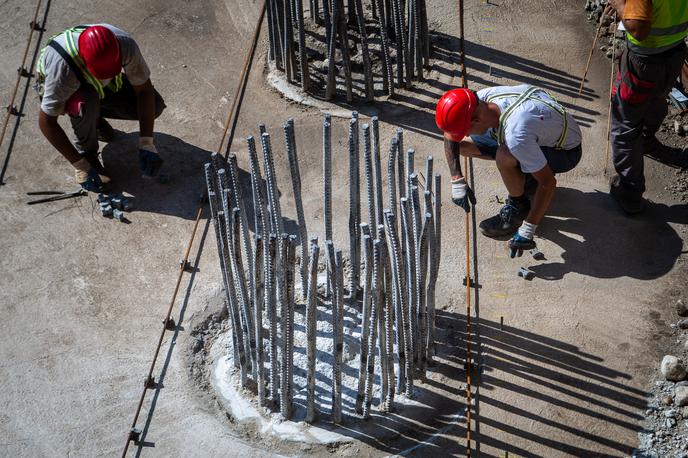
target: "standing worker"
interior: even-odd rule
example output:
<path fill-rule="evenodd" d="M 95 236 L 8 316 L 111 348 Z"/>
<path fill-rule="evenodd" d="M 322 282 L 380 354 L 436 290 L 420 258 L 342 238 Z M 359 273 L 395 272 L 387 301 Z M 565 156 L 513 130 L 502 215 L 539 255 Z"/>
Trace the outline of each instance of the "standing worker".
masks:
<path fill-rule="evenodd" d="M 578 164 L 582 154 L 580 129 L 571 114 L 544 90 L 528 85 L 510 87 L 505 86 L 482 89 L 476 93 L 464 88 L 451 90 L 443 95 L 436 107 L 436 123 L 444 133 L 445 154 L 450 169 L 453 202 L 468 212 L 476 200 L 462 173 L 459 156 L 494 160 L 508 192 L 508 198 L 498 214 L 481 222 L 478 229 L 488 237 L 513 236 L 509 242 L 512 257 L 536 246 L 532 236 L 547 211 L 556 189 L 555 174 L 568 172 Z M 532 204 L 526 193 L 527 177 L 536 187 Z"/>
<path fill-rule="evenodd" d="M 645 190 L 644 163 L 643 154 L 662 147 L 655 135 L 668 112 L 666 98 L 680 73 L 683 64 L 688 54 L 684 39 L 688 34 L 688 0 L 609 0 L 606 13 L 613 14 L 622 19 L 626 34 L 627 47 L 620 59 L 618 76 L 612 92 L 612 121 L 611 136 L 614 166 L 617 173 L 611 180 L 610 194 L 627 214 L 634 214 L 643 211 L 645 202 L 642 196 Z"/>
<path fill-rule="evenodd" d="M 124 31 L 107 24 L 98 24 L 71 28 L 52 38 L 39 56 L 37 89 L 42 101 L 39 116 L 39 127 L 46 138 L 74 166 L 76 180 L 86 191 L 101 192 L 110 179 L 98 157 L 99 147 L 98 141 L 110 142 L 115 131 L 104 118 L 132 120 L 139 120 L 138 156 L 140 168 L 145 176 L 155 176 L 163 162 L 156 149 L 153 139 L 154 119 L 158 117 L 165 107 L 163 100 L 154 88 L 150 80 L 150 71 L 134 39 Z M 69 116 L 76 139 L 73 146 L 58 122 L 58 116 L 65 113 Z"/>

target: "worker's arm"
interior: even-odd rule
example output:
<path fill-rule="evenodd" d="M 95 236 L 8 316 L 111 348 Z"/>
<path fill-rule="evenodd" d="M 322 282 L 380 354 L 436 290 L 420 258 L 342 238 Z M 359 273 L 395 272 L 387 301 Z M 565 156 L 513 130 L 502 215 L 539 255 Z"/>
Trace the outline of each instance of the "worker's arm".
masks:
<path fill-rule="evenodd" d="M 80 160 L 81 156 L 71 143 L 68 137 L 58 122 L 58 117 L 54 116 L 50 116 L 41 110 L 39 112 L 39 127 L 42 133 L 51 144 L 56 149 L 72 164 Z"/>
<path fill-rule="evenodd" d="M 140 137 L 152 137 L 153 135 L 155 112 L 155 98 L 153 86 L 149 78 L 148 80 L 142 84 L 137 86 L 133 86 L 136 96 L 139 122 L 140 126 Z"/>
<path fill-rule="evenodd" d="M 464 209 L 467 213 L 470 212 L 471 206 L 476 204 L 476 200 L 474 194 L 468 185 L 464 176 L 463 176 L 460 164 L 460 148 L 464 146 L 467 142 L 457 142 L 450 139 L 445 135 L 444 142 L 445 154 L 450 171 L 451 179 L 451 193 L 452 201 L 458 206 Z M 474 149 L 476 147 L 471 144 Z"/>
<path fill-rule="evenodd" d="M 139 142 L 139 164 L 144 176 L 152 177 L 156 175 L 162 165 L 163 161 L 158 153 L 153 140 L 153 134 L 155 114 L 155 93 L 150 79 L 147 79 L 144 83 L 133 87 L 136 94 L 138 114 L 140 127 Z"/>
<path fill-rule="evenodd" d="M 649 35 L 651 29 L 652 13 L 652 2 L 649 0 L 610 0 L 605 10 L 605 14 L 612 14 L 616 12 L 617 17 L 622 19 L 623 24 L 625 28 L 636 40 L 641 41 L 645 40 Z"/>
<path fill-rule="evenodd" d="M 92 168 L 88 160 L 77 151 L 72 144 L 63 129 L 59 124 L 56 116 L 51 116 L 40 110 L 39 113 L 39 127 L 41 131 L 48 140 L 70 163 L 74 167 L 76 180 L 85 190 L 93 192 L 101 192 L 103 189 L 103 177 L 99 176 L 96 170 Z"/>
<path fill-rule="evenodd" d="M 543 218 L 545 213 L 549 207 L 556 190 L 556 179 L 549 165 L 545 165 L 540 171 L 532 173 L 538 184 L 531 209 L 528 215 L 512 239 L 508 243 L 511 258 L 522 255 L 523 251 L 536 248 L 536 244 L 533 239 L 535 230 Z"/>

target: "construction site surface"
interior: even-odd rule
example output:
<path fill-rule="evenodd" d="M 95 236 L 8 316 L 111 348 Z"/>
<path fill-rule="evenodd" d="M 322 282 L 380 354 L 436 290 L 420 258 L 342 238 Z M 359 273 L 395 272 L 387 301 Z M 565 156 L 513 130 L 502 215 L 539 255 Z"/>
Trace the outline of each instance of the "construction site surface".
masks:
<path fill-rule="evenodd" d="M 355 393 L 344 391 L 345 419 L 334 428 L 324 401 L 318 431 L 309 430 L 298 407 L 292 425 L 254 410 L 255 400 L 227 380 L 229 330 L 220 260 L 208 206 L 198 202 L 207 188 L 204 166 L 218 149 L 263 2 L 243 0 L 74 1 L 49 3 L 43 40 L 75 24 L 108 22 L 134 35 L 151 69 L 151 79 L 168 106 L 155 125 L 155 142 L 164 160 L 164 179 L 142 180 L 136 159 L 137 123 L 116 121 L 117 140 L 101 146 L 103 160 L 118 188 L 134 204 L 124 224 L 101 216 L 96 193 L 28 206 L 28 191 L 74 190 L 73 170 L 41 134 L 37 122 L 39 102 L 29 90 L 0 192 L 0 431 L 0 456 L 118 456 L 128 443 L 128 456 L 467 456 L 488 456 L 631 456 L 637 448 L 651 386 L 671 333 L 673 300 L 685 294 L 688 206 L 668 191 L 673 176 L 668 165 L 646 158 L 649 210 L 633 219 L 621 214 L 608 194 L 607 123 L 610 65 L 602 54 L 594 53 L 582 95 L 576 95 L 595 30 L 583 17 L 584 0 L 465 0 L 465 60 L 470 88 L 531 83 L 549 91 L 576 117 L 583 134 L 583 160 L 574 171 L 557 177 L 557 194 L 536 236 L 539 252 L 511 260 L 505 242 L 476 235 L 463 211 L 452 204 L 442 139 L 434 118 L 435 101 L 448 89 L 461 86 L 458 1 L 426 0 L 428 21 L 435 50 L 421 81 L 389 98 L 380 91 L 375 102 L 363 103 L 361 87 L 350 104 L 341 97 L 302 105 L 300 89 L 290 85 L 291 97 L 268 61 L 268 28 L 263 26 L 230 150 L 236 154 L 239 178 L 250 187 L 247 135 L 258 136 L 259 123 L 275 138 L 274 164 L 286 230 L 296 235 L 296 211 L 282 129 L 287 118 L 295 120 L 303 201 L 309 233 L 321 241 L 321 259 L 326 258 L 323 206 L 323 110 L 331 111 L 333 243 L 347 254 L 349 197 L 348 119 L 355 110 L 363 124 L 378 116 L 383 165 L 387 163 L 389 139 L 402 127 L 406 148 L 415 148 L 416 170 L 424 170 L 427 156 L 434 156 L 434 171 L 443 174 L 441 252 L 435 295 L 437 355 L 414 399 L 396 398 L 397 406 L 384 416 L 374 407 L 370 421 L 354 418 Z M 12 93 L 36 5 L 33 1 L 0 1 L 0 101 Z M 477 222 L 496 214 L 506 193 L 494 163 L 475 160 L 472 165 Z M 466 233 L 470 233 L 470 329 L 466 314 Z M 467 347 L 471 349 L 470 423 L 467 417 Z M 162 343 L 151 381 L 146 376 L 162 329 Z M 147 392 L 132 439 L 132 422 L 143 390 Z M 297 310 L 297 324 L 304 328 L 303 308 Z M 348 307 L 349 321 L 361 311 Z M 164 320 L 170 306 L 174 322 Z M 296 364 L 308 364 L 302 354 Z"/>

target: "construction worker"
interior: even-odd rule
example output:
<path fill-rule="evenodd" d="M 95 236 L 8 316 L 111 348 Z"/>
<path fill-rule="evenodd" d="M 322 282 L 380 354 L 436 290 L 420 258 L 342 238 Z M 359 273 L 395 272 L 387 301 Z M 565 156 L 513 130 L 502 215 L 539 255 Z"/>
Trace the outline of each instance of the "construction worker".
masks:
<path fill-rule="evenodd" d="M 460 156 L 494 160 L 508 192 L 508 198 L 498 214 L 481 222 L 478 229 L 489 238 L 513 235 L 509 242 L 511 257 L 536 247 L 533 236 L 552 200 L 556 187 L 555 175 L 572 170 L 581 160 L 581 132 L 574 118 L 548 93 L 534 86 L 523 85 L 510 87 L 503 86 L 483 89 L 477 92 L 465 88 L 449 90 L 440 98 L 436 110 L 436 123 L 444 133 L 445 153 L 451 175 L 452 201 L 468 213 L 477 200 L 463 175 L 460 164 Z M 536 187 L 532 204 L 526 193 L 527 177 Z"/>
<path fill-rule="evenodd" d="M 645 190 L 644 165 L 643 154 L 652 152 L 663 147 L 655 136 L 668 111 L 666 98 L 680 73 L 683 64 L 688 55 L 685 38 L 688 34 L 688 0 L 608 0 L 607 14 L 616 12 L 618 18 L 622 19 L 626 32 L 626 49 L 620 58 L 618 75 L 612 91 L 612 125 L 611 132 L 614 167 L 617 173 L 611 180 L 610 194 L 627 214 L 634 214 L 643 211 L 645 202 L 642 196 Z"/>
<path fill-rule="evenodd" d="M 122 30 L 107 24 L 99 24 L 87 26 L 77 26 L 51 38 L 39 57 L 37 90 L 41 99 L 41 109 L 39 115 L 39 127 L 46 138 L 74 167 L 77 182 L 87 191 L 101 192 L 110 179 L 98 157 L 99 140 L 109 142 L 114 135 L 114 130 L 104 118 L 134 120 L 139 120 L 139 134 L 138 149 L 139 165 L 145 176 L 155 176 L 163 162 L 156 149 L 153 139 L 154 119 L 158 117 L 165 107 L 163 100 L 150 82 L 150 71 L 134 39 Z M 68 114 L 76 138 L 73 146 L 57 121 L 60 114 Z"/>

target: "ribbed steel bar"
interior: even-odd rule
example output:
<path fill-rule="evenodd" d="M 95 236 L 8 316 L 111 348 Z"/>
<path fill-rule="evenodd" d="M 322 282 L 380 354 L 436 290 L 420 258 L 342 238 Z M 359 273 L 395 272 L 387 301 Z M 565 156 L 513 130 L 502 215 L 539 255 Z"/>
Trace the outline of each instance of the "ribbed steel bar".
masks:
<path fill-rule="evenodd" d="M 328 22 L 328 18 L 329 14 L 326 14 L 326 24 L 325 26 L 329 32 L 327 39 L 328 70 L 326 84 L 326 99 L 331 100 L 336 95 L 336 71 L 335 67 L 336 45 L 338 17 L 338 2 L 336 1 L 330 3 L 331 0 L 324 0 L 324 4 L 327 5 L 325 9 L 326 13 L 331 8 L 331 17 L 329 17 L 329 25 Z"/>
<path fill-rule="evenodd" d="M 310 89 L 310 79 L 307 54 L 306 45 L 304 15 L 302 1 L 304 0 L 295 0 L 296 9 L 299 46 L 299 61 L 301 85 L 302 90 L 306 92 Z"/>
<path fill-rule="evenodd" d="M 263 320 L 264 298 L 264 264 L 265 258 L 264 254 L 265 246 L 261 234 L 256 234 L 254 272 L 255 290 L 253 294 L 254 300 L 254 313 L 253 322 L 255 329 L 254 333 L 256 341 L 256 371 L 257 377 L 256 381 L 258 401 L 259 405 L 264 406 L 265 404 L 264 354 L 263 339 Z"/>
<path fill-rule="evenodd" d="M 377 227 L 383 223 L 383 198 L 382 171 L 381 161 L 380 142 L 379 124 L 377 116 L 373 116 L 371 119 L 371 123 L 373 138 L 372 137 L 373 155 L 373 160 L 375 179 L 375 222 L 377 223 Z"/>
<path fill-rule="evenodd" d="M 393 405 L 395 390 L 394 349 L 394 285 L 392 281 L 391 261 L 391 257 L 386 245 L 385 226 L 381 224 L 378 231 L 380 240 L 383 242 L 381 246 L 382 254 L 381 260 L 384 277 L 384 285 L 382 303 L 381 301 L 382 313 L 381 318 L 383 322 L 384 340 L 384 353 L 386 369 L 386 389 L 381 393 L 382 403 L 382 411 L 389 412 Z"/>
<path fill-rule="evenodd" d="M 363 418 L 369 418 L 371 406 L 372 402 L 376 352 L 375 350 L 378 337 L 378 329 L 379 307 L 381 287 L 380 283 L 382 282 L 380 265 L 381 247 L 381 242 L 377 238 L 373 243 L 373 268 L 371 284 L 371 290 L 372 304 L 370 308 L 370 330 L 368 342 L 369 353 L 367 360 L 366 370 L 365 393 L 362 414 Z"/>
<path fill-rule="evenodd" d="M 418 286 L 418 306 L 419 336 L 419 369 L 421 377 L 425 377 L 427 366 L 427 309 L 426 298 L 427 290 L 426 286 L 427 278 L 428 256 L 428 232 L 434 230 L 432 227 L 432 213 L 425 213 L 419 241 L 419 251 L 417 255 L 417 266 L 418 272 L 417 276 Z"/>
<path fill-rule="evenodd" d="M 364 152 L 364 171 L 366 182 L 368 217 L 368 222 L 371 229 L 375 230 L 377 224 L 375 204 L 374 171 L 371 147 L 370 129 L 368 124 L 363 124 Z"/>
<path fill-rule="evenodd" d="M 358 114 L 354 111 L 350 120 L 348 136 L 349 144 L 349 234 L 350 270 L 348 282 L 348 289 L 352 299 L 356 299 L 360 286 L 360 188 L 360 170 L 358 122 Z"/>
<path fill-rule="evenodd" d="M 282 234 L 284 230 L 279 197 L 279 193 L 276 181 L 275 171 L 271 145 L 270 140 L 270 135 L 264 132 L 261 136 L 261 141 L 264 160 L 264 167 L 267 183 L 267 190 L 271 221 L 271 227 L 270 232 L 278 234 Z"/>
<path fill-rule="evenodd" d="M 339 321 L 339 311 L 337 293 L 337 268 L 335 248 L 331 239 L 325 242 L 328 258 L 327 269 L 329 273 L 332 284 L 331 307 L 332 347 L 333 354 L 331 395 L 332 417 L 333 424 L 341 423 L 341 404 L 338 400 L 338 394 L 341 389 L 341 362 L 338 358 L 338 348 L 341 344 L 338 340 L 338 334 L 337 329 Z"/>
<path fill-rule="evenodd" d="M 268 261 L 265 267 L 265 304 L 267 308 L 267 313 L 269 325 L 269 350 L 270 368 L 269 372 L 270 378 L 270 392 L 271 408 L 274 409 L 278 406 L 279 398 L 279 384 L 278 338 L 276 284 L 275 272 L 278 244 L 276 234 L 270 232 L 268 242 Z"/>
<path fill-rule="evenodd" d="M 317 348 L 316 344 L 317 332 L 317 306 L 318 302 L 317 291 L 317 283 L 318 263 L 320 250 L 317 237 L 313 237 L 310 241 L 310 256 L 307 303 L 306 316 L 307 367 L 307 407 L 306 422 L 310 423 L 314 422 L 316 417 L 315 394 L 316 368 L 316 352 Z"/>
<path fill-rule="evenodd" d="M 374 99 L 374 91 L 372 70 L 369 46 L 365 21 L 365 15 L 362 4 L 362 0 L 354 0 L 355 4 L 357 22 L 359 33 L 361 40 L 361 48 L 364 71 L 365 100 L 369 102 Z"/>
<path fill-rule="evenodd" d="M 376 310 L 378 329 L 378 348 L 380 359 L 380 382 L 381 387 L 379 409 L 383 412 L 387 412 L 389 406 L 385 404 L 389 390 L 389 365 L 386 327 L 387 325 L 385 310 L 386 297 L 385 296 L 386 288 L 385 281 L 386 263 L 384 233 L 384 226 L 380 225 L 377 229 L 377 238 L 374 242 L 379 242 L 380 247 L 380 251 L 377 278 L 377 288 L 374 292 L 374 299 Z"/>
<path fill-rule="evenodd" d="M 351 103 L 353 100 L 353 87 L 351 71 L 351 67 L 349 43 L 348 30 L 347 31 L 346 16 L 344 10 L 344 4 L 343 0 L 333 0 L 333 4 L 337 5 L 338 12 L 337 21 L 337 26 L 339 38 L 340 50 L 342 57 L 343 70 L 345 79 L 346 97 L 347 102 Z"/>
<path fill-rule="evenodd" d="M 324 229 L 326 242 L 333 240 L 332 217 L 332 178 L 331 141 L 331 127 L 329 114 L 326 114 L 323 124 L 323 199 Z M 333 280 L 328 269 L 327 275 L 326 290 L 326 296 L 330 297 L 332 291 L 331 284 Z"/>
<path fill-rule="evenodd" d="M 277 270 L 276 274 L 277 294 L 277 305 L 280 322 L 280 356 L 279 360 L 280 382 L 280 395 L 279 399 L 280 413 L 283 419 L 287 420 L 291 418 L 290 411 L 291 406 L 289 396 L 290 385 L 288 381 L 289 371 L 289 359 L 288 354 L 292 349 L 288 347 L 289 341 L 288 335 L 289 328 L 288 293 L 287 279 L 289 240 L 289 235 L 285 233 L 280 235 L 281 240 L 279 245 L 280 255 L 279 257 L 282 261 L 282 269 Z"/>
<path fill-rule="evenodd" d="M 404 250 L 406 265 L 406 277 L 408 316 L 409 326 L 408 347 L 410 351 L 406 356 L 410 363 L 411 371 L 406 373 L 407 379 L 407 388 L 410 380 L 411 389 L 407 389 L 407 398 L 412 394 L 413 379 L 415 375 L 415 360 L 417 341 L 417 322 L 415 313 L 417 300 L 417 295 L 415 290 L 417 285 L 416 280 L 414 229 L 413 220 L 410 202 L 407 197 L 402 197 L 400 200 L 402 231 L 405 235 L 406 243 Z"/>
<path fill-rule="evenodd" d="M 333 310 L 337 309 L 336 322 L 336 326 L 333 331 L 337 337 L 337 344 L 335 348 L 335 360 L 338 370 L 332 375 L 335 377 L 337 389 L 335 393 L 335 397 L 336 415 L 332 415 L 335 423 L 342 423 L 342 363 L 343 355 L 344 335 L 343 331 L 344 325 L 344 286 L 343 288 L 344 278 L 343 273 L 344 269 L 342 251 L 338 249 L 335 253 L 336 271 L 336 282 L 335 280 L 336 289 L 333 295 L 337 297 Z"/>
<path fill-rule="evenodd" d="M 290 117 L 284 125 L 285 136 L 285 140 L 290 168 L 292 185 L 296 210 L 299 235 L 301 244 L 301 262 L 300 269 L 302 292 L 303 299 L 307 296 L 308 255 L 308 235 L 302 198 L 301 180 L 295 136 L 294 121 Z"/>
<path fill-rule="evenodd" d="M 369 349 L 370 317 L 372 298 L 371 284 L 372 278 L 373 261 L 372 254 L 373 246 L 370 234 L 362 234 L 362 244 L 364 267 L 363 297 L 362 302 L 361 331 L 361 350 L 359 355 L 360 359 L 357 396 L 356 400 L 355 409 L 357 413 L 361 414 L 363 403 L 365 396 L 365 383 L 367 371 L 367 364 Z M 364 222 L 360 226 L 367 226 Z"/>
<path fill-rule="evenodd" d="M 377 0 L 375 3 L 378 18 L 380 34 L 380 49 L 382 56 L 382 61 L 383 91 L 389 96 L 394 96 L 394 84 L 392 74 L 391 57 L 390 59 L 389 51 L 384 8 L 382 2 L 384 0 Z"/>
<path fill-rule="evenodd" d="M 397 195 L 396 174 L 395 176 L 398 147 L 398 141 L 396 137 L 393 137 L 391 141 L 388 159 L 387 168 L 388 196 L 389 210 L 397 214 L 397 208 L 398 203 L 397 200 L 398 193 Z"/>

